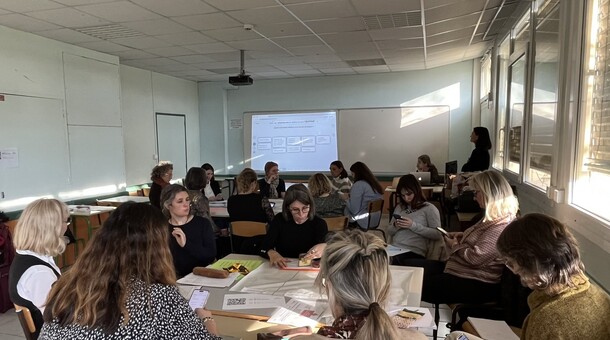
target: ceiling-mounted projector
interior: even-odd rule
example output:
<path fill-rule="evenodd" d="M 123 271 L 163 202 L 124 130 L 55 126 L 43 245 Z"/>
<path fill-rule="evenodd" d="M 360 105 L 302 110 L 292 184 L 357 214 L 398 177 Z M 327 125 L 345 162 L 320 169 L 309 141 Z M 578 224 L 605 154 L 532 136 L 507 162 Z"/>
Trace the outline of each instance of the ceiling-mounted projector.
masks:
<path fill-rule="evenodd" d="M 240 72 L 237 76 L 230 76 L 229 78 L 229 82 L 231 85 L 238 86 L 252 85 L 253 84 L 253 80 L 250 76 L 246 74 L 244 67 L 244 50 L 240 50 L 241 63 Z"/>

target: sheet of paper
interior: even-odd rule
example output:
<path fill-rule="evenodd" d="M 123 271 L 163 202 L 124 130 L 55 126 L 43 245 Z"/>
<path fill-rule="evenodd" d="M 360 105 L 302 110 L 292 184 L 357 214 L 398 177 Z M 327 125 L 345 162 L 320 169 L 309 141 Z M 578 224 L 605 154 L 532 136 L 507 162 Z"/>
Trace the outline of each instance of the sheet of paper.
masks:
<path fill-rule="evenodd" d="M 286 264 L 288 265 L 284 268 L 280 268 L 283 270 L 290 270 L 309 271 L 319 271 L 320 269 L 318 268 L 314 268 L 310 266 L 299 267 L 298 265 L 299 261 L 298 259 L 291 258 L 287 258 L 288 262 Z"/>
<path fill-rule="evenodd" d="M 212 278 L 196 275 L 191 273 L 182 278 L 176 282 L 183 285 L 191 285 L 213 287 L 218 287 L 222 288 L 230 286 L 236 279 L 240 274 L 236 272 L 230 273 L 228 277 L 223 279 L 219 278 Z"/>
<path fill-rule="evenodd" d="M 217 269 L 222 269 L 230 267 L 235 264 L 238 263 L 242 265 L 247 268 L 250 272 L 250 274 L 256 270 L 264 261 L 256 259 L 257 260 L 235 259 L 220 259 L 207 267 Z M 240 274 L 235 281 L 240 281 L 244 276 Z"/>
<path fill-rule="evenodd" d="M 386 309 L 389 315 L 393 316 L 395 315 L 404 308 L 413 311 L 424 313 L 424 315 L 409 325 L 409 328 L 421 328 L 436 329 L 436 325 L 434 321 L 433 317 L 429 309 L 424 307 L 398 306 L 388 306 Z"/>
<path fill-rule="evenodd" d="M 307 326 L 314 328 L 317 326 L 318 322 L 306 317 L 299 314 L 286 308 L 280 307 L 271 315 L 267 322 L 272 323 L 287 325 L 296 326 L 296 327 Z"/>
<path fill-rule="evenodd" d="M 223 310 L 255 309 L 262 308 L 268 308 L 285 307 L 285 300 L 283 296 L 279 296 L 256 294 L 225 294 L 223 301 Z"/>
<path fill-rule="evenodd" d="M 408 252 L 410 250 L 400 248 L 392 245 L 388 245 L 386 248 L 386 250 L 387 252 L 390 257 L 398 255 L 404 253 Z"/>
<path fill-rule="evenodd" d="M 480 318 L 468 317 L 468 320 L 472 325 L 479 335 L 481 337 L 485 339 L 496 340 L 518 340 L 519 338 L 510 328 L 507 323 L 503 321 L 484 319 Z"/>

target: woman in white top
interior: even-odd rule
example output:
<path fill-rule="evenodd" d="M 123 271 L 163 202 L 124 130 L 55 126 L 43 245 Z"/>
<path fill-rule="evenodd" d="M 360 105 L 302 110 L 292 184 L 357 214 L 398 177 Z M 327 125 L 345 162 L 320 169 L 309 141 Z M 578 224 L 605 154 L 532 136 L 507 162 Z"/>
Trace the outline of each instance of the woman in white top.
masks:
<path fill-rule="evenodd" d="M 214 169 L 211 164 L 205 163 L 200 167 L 205 170 L 206 178 L 206 184 L 203 190 L 203 194 L 207 197 L 209 201 L 223 200 L 220 184 L 219 182 L 215 180 L 214 173 Z"/>
<path fill-rule="evenodd" d="M 55 199 L 39 199 L 29 204 L 24 210 L 20 217 L 16 226 L 13 240 L 16 250 L 16 255 L 11 265 L 9 276 L 9 288 L 10 298 L 15 304 L 29 308 L 33 318 L 38 333 L 43 323 L 42 315 L 47 297 L 51 287 L 60 276 L 60 270 L 55 263 L 53 257 L 63 253 L 67 244 L 63 236 L 71 221 L 68 208 L 65 204 Z"/>
<path fill-rule="evenodd" d="M 352 184 L 352 183 L 345 169 L 343 163 L 339 159 L 330 163 L 331 181 L 334 191 L 345 194 L 349 194 Z"/>

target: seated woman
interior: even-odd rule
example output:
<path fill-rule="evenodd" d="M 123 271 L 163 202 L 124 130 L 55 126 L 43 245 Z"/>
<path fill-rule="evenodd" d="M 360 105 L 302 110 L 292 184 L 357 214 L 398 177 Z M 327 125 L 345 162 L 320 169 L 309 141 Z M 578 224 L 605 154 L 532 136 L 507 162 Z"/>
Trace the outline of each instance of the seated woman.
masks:
<path fill-rule="evenodd" d="M 151 179 L 153 182 L 150 189 L 149 196 L 150 204 L 160 209 L 161 209 L 161 204 L 160 200 L 161 194 L 162 189 L 169 185 L 171 180 L 173 176 L 173 165 L 170 163 L 164 163 L 158 165 L 153 168 L 151 175 Z"/>
<path fill-rule="evenodd" d="M 39 340 L 66 339 L 209 339 L 220 340 L 216 326 L 209 311 L 202 309 L 193 310 L 178 291 L 172 263 L 172 256 L 168 247 L 168 236 L 165 219 L 159 211 L 147 204 L 128 202 L 118 207 L 103 224 L 70 270 L 57 281 L 50 292 L 47 307 L 44 314 L 44 324 Z"/>
<path fill-rule="evenodd" d="M 206 179 L 207 179 L 205 187 L 203 189 L 203 193 L 210 201 L 223 200 L 222 192 L 221 187 L 219 182 L 215 180 L 214 173 L 214 168 L 209 163 L 205 163 L 200 167 L 205 171 Z"/>
<path fill-rule="evenodd" d="M 316 212 L 316 215 L 322 218 L 330 217 L 343 216 L 346 203 L 341 197 L 339 193 L 333 190 L 331 182 L 326 176 L 321 173 L 317 173 L 311 176 L 308 182 L 308 188 L 313 198 Z"/>
<path fill-rule="evenodd" d="M 407 339 L 426 339 L 425 335 L 409 330 L 398 330 L 384 309 L 388 298 L 391 284 L 391 278 L 388 258 L 383 240 L 369 233 L 365 233 L 359 230 L 349 230 L 344 232 L 335 233 L 328 242 L 321 259 L 320 271 L 316 279 L 316 284 L 327 292 L 331 312 L 335 319 L 332 325 L 321 327 L 317 333 L 328 338 L 355 339 L 386 339 L 390 340 Z"/>
<path fill-rule="evenodd" d="M 184 181 L 184 185 L 188 190 L 190 196 L 191 208 L 191 214 L 209 219 L 210 219 L 209 199 L 202 193 L 202 189 L 206 186 L 207 181 L 205 171 L 201 168 L 193 167 L 188 170 Z"/>
<path fill-rule="evenodd" d="M 461 171 L 466 172 L 483 171 L 489 169 L 490 163 L 490 157 L 489 150 L 491 149 L 492 145 L 488 129 L 484 127 L 475 127 L 472 132 L 470 137 L 470 141 L 475 144 L 475 148 L 472 152 L 467 162 L 462 166 Z"/>
<path fill-rule="evenodd" d="M 437 208 L 426 201 L 423 194 L 418 180 L 411 174 L 401 177 L 396 189 L 399 199 L 399 204 L 395 209 L 393 215 L 400 215 L 401 219 L 392 218 L 387 229 L 388 234 L 392 236 L 392 244 L 400 248 L 409 250 L 409 252 L 397 255 L 392 258 L 392 264 L 397 265 L 403 265 L 404 260 L 410 258 L 417 258 L 424 259 L 426 255 L 429 240 L 440 240 L 443 235 L 435 228 L 441 226 L 440 219 L 440 214 Z"/>
<path fill-rule="evenodd" d="M 443 183 L 444 181 L 443 177 L 439 175 L 438 171 L 435 165 L 431 163 L 431 160 L 429 156 L 424 154 L 418 157 L 417 164 L 417 172 L 430 172 L 431 183 Z"/>
<path fill-rule="evenodd" d="M 208 219 L 193 215 L 190 210 L 191 203 L 189 194 L 187 189 L 177 184 L 173 184 L 166 187 L 163 191 L 161 197 L 163 204 L 162 212 L 169 220 L 169 230 L 172 236 L 169 242 L 171 253 L 172 254 L 176 273 L 178 277 L 182 277 L 192 272 L 193 268 L 199 266 L 204 267 L 213 262 L 216 255 L 216 248 L 215 237 L 211 223 Z"/>
<path fill-rule="evenodd" d="M 422 294 L 422 300 L 431 303 L 479 303 L 497 300 L 499 292 L 499 284 L 504 265 L 496 248 L 496 242 L 504 229 L 515 217 L 518 210 L 518 202 L 507 180 L 496 171 L 488 170 L 473 176 L 470 180 L 470 185 L 476 193 L 475 198 L 480 207 L 486 211 L 482 219 L 464 232 L 450 233 L 450 237 L 444 238 L 449 255 L 447 262 L 414 259 L 405 261 L 405 265 L 424 267 L 424 278 Z"/>
<path fill-rule="evenodd" d="M 266 163 L 264 168 L 265 174 L 265 178 L 258 180 L 259 187 L 260 193 L 263 197 L 272 199 L 283 198 L 286 192 L 286 188 L 284 180 L 279 177 L 279 171 L 278 164 L 271 161 Z"/>
<path fill-rule="evenodd" d="M 274 218 L 274 213 L 269 201 L 257 192 L 258 187 L 256 172 L 250 168 L 246 168 L 237 176 L 236 183 L 238 194 L 230 197 L 227 202 L 227 208 L 229 215 L 230 221 L 250 221 L 266 223 L 270 222 Z"/>
<path fill-rule="evenodd" d="M 350 168 L 354 182 L 352 187 L 346 204 L 345 215 L 349 216 L 351 225 L 355 227 L 359 227 L 363 229 L 368 229 L 368 203 L 375 200 L 383 199 L 383 189 L 381 185 L 374 176 L 368 167 L 363 162 L 355 162 Z M 372 216 L 372 222 L 381 218 L 380 212 L 378 216 Z"/>
<path fill-rule="evenodd" d="M 60 276 L 60 270 L 55 263 L 53 257 L 64 252 L 66 245 L 63 235 L 71 221 L 67 205 L 55 199 L 39 199 L 29 204 L 23 211 L 16 225 L 13 240 L 17 252 L 9 270 L 9 295 L 12 302 L 21 306 L 26 307 L 30 310 L 36 329 L 36 338 L 43 324 L 43 314 L 45 307 L 45 302 L 52 286 Z"/>
<path fill-rule="evenodd" d="M 522 284 L 534 290 L 528 298 L 530 312 L 523 324 L 520 338 L 526 340 L 549 339 L 610 339 L 610 298 L 606 293 L 590 283 L 584 272 L 584 266 L 580 257 L 578 244 L 566 225 L 551 217 L 537 213 L 523 216 L 507 226 L 498 239 L 497 248 L 509 269 L 514 273 L 520 276 Z M 448 339 L 458 339 L 462 332 L 453 332 Z M 466 339 L 481 339 L 468 334 Z"/>
<path fill-rule="evenodd" d="M 315 207 L 311 195 L 306 187 L 302 184 L 294 184 L 287 191 L 283 203 L 283 212 L 277 214 L 272 221 L 268 232 L 260 250 L 260 255 L 270 260 L 271 264 L 282 268 L 286 266 L 287 260 L 283 257 L 298 258 L 300 254 L 308 252 L 313 246 L 324 242 L 328 229 L 325 221 L 315 215 Z"/>
<path fill-rule="evenodd" d="M 334 191 L 345 194 L 349 194 L 352 184 L 352 183 L 348 176 L 347 172 L 344 167 L 342 162 L 338 160 L 331 162 L 330 168 L 331 176 L 331 181 Z"/>

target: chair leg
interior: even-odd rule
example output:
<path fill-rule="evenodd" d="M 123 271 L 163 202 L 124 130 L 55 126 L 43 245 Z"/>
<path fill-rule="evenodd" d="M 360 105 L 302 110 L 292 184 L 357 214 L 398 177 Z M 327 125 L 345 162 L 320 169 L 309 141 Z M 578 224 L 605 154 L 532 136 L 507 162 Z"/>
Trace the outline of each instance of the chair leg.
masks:
<path fill-rule="evenodd" d="M 436 340 L 438 335 L 438 330 L 440 318 L 439 304 L 437 303 L 434 304 L 435 309 L 435 313 L 434 320 L 436 327 L 437 328 L 433 330 L 433 339 Z"/>

